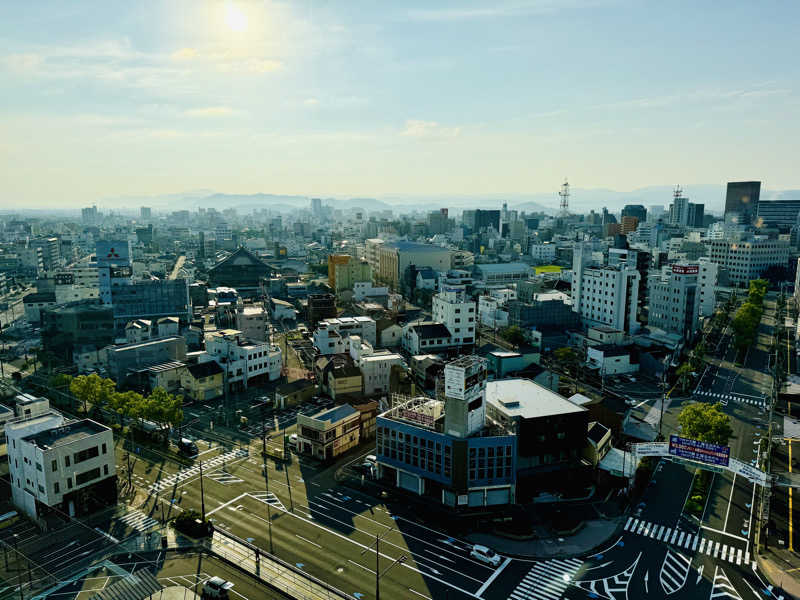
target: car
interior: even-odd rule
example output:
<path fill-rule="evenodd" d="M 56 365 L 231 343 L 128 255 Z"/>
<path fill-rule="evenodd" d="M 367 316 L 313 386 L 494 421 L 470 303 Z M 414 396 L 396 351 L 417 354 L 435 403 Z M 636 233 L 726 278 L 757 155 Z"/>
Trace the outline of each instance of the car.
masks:
<path fill-rule="evenodd" d="M 298 436 L 295 432 L 289 436 L 289 440 L 288 440 L 290 445 L 297 445 L 298 440 Z"/>
<path fill-rule="evenodd" d="M 488 547 L 481 545 L 474 545 L 470 553 L 470 556 L 482 562 L 496 567 L 500 564 L 501 558 L 498 554 Z"/>
<path fill-rule="evenodd" d="M 178 442 L 179 452 L 189 457 L 195 457 L 199 454 L 198 448 L 195 442 L 187 438 L 181 438 Z"/>
<path fill-rule="evenodd" d="M 372 454 L 365 456 L 365 462 L 367 462 L 373 465 L 377 464 L 377 456 Z"/>
<path fill-rule="evenodd" d="M 217 576 L 213 576 L 204 583 L 202 593 L 202 598 L 210 600 L 226 600 L 229 596 L 228 590 L 234 587 L 234 584 Z"/>

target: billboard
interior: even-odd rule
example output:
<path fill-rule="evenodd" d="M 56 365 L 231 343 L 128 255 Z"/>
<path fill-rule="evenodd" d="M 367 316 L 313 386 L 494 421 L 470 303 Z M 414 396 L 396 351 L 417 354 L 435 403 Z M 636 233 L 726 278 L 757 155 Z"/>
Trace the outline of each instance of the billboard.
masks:
<path fill-rule="evenodd" d="M 730 447 L 681 437 L 675 435 L 671 435 L 669 445 L 669 454 L 677 457 L 709 464 L 728 467 L 730 459 Z"/>
<path fill-rule="evenodd" d="M 678 274 L 699 274 L 699 265 L 684 265 L 676 264 L 672 266 L 672 272 Z"/>
<path fill-rule="evenodd" d="M 669 445 L 665 442 L 653 442 L 651 443 L 641 443 L 633 445 L 633 450 L 636 455 L 640 457 L 651 456 L 667 456 L 669 453 Z"/>

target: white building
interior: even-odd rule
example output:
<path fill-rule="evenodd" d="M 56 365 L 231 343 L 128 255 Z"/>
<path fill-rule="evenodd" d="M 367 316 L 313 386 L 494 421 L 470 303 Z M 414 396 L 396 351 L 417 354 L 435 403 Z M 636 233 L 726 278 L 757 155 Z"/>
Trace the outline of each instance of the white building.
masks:
<path fill-rule="evenodd" d="M 360 302 L 368 298 L 376 298 L 388 296 L 389 292 L 389 287 L 374 287 L 371 281 L 357 281 L 353 283 L 353 301 Z"/>
<path fill-rule="evenodd" d="M 268 341 L 267 329 L 268 321 L 268 315 L 265 309 L 260 305 L 255 306 L 251 305 L 239 306 L 236 313 L 236 328 L 241 331 L 245 337 L 251 340 L 259 342 L 264 342 Z"/>
<path fill-rule="evenodd" d="M 349 351 L 355 365 L 361 370 L 364 388 L 363 393 L 367 397 L 389 394 L 391 368 L 394 364 L 406 367 L 403 357 L 399 354 L 388 351 L 375 351 L 372 346 L 355 336 L 350 336 L 349 341 Z"/>
<path fill-rule="evenodd" d="M 10 478 L 14 505 L 31 518 L 35 518 L 54 508 L 73 516 L 94 510 L 96 503 L 109 504 L 116 502 L 116 472 L 113 436 L 110 428 L 88 419 L 65 422 L 61 414 L 50 413 L 27 420 L 6 424 Z"/>
<path fill-rule="evenodd" d="M 554 261 L 556 257 L 556 244 L 550 243 L 540 243 L 536 244 L 531 244 L 529 248 L 530 255 L 535 261 L 542 262 L 547 262 L 549 263 Z"/>
<path fill-rule="evenodd" d="M 352 317 L 330 318 L 320 321 L 313 334 L 314 344 L 322 354 L 334 354 L 344 352 L 346 348 L 345 340 L 350 336 L 356 335 L 374 347 L 376 343 L 377 329 L 375 320 L 365 316 Z"/>
<path fill-rule="evenodd" d="M 433 321 L 444 324 L 450 333 L 453 345 L 470 345 L 475 343 L 476 319 L 476 303 L 468 298 L 463 291 L 453 291 L 445 289 L 432 297 L 432 313 Z"/>
<path fill-rule="evenodd" d="M 253 379 L 264 376 L 270 381 L 274 381 L 280 377 L 282 366 L 282 353 L 279 346 L 266 343 L 252 341 L 243 336 L 241 331 L 230 329 L 208 333 L 205 338 L 207 355 L 226 370 L 226 384 L 235 387 L 247 388 Z"/>
<path fill-rule="evenodd" d="M 489 295 L 483 295 L 478 298 L 478 310 L 479 320 L 481 324 L 494 329 L 508 326 L 508 312 L 504 308 L 506 303 L 502 300 L 496 297 Z"/>
<path fill-rule="evenodd" d="M 648 325 L 679 335 L 687 339 L 691 339 L 698 327 L 699 320 L 700 298 L 698 287 L 698 278 L 699 268 L 698 264 L 682 264 L 678 263 L 664 268 L 660 274 L 651 274 L 648 279 L 649 295 L 649 304 Z"/>
<path fill-rule="evenodd" d="M 435 353 L 449 350 L 461 346 L 453 341 L 451 333 L 444 324 L 430 321 L 424 322 L 415 322 L 404 324 L 401 344 L 404 350 L 413 356 L 420 354 Z"/>
<path fill-rule="evenodd" d="M 153 337 L 152 332 L 152 321 L 145 319 L 137 319 L 128 323 L 125 327 L 125 338 L 128 343 L 139 343 L 150 339 Z"/>
<path fill-rule="evenodd" d="M 727 269 L 731 285 L 748 285 L 751 280 L 758 279 L 769 266 L 788 266 L 790 248 L 787 240 L 768 239 L 761 236 L 742 236 L 743 239 L 714 239 L 709 242 L 709 260 Z"/>
<path fill-rule="evenodd" d="M 583 245 L 578 242 L 573 250 L 572 311 L 579 313 L 584 324 L 589 326 L 598 325 L 605 325 L 634 334 L 640 329 L 636 317 L 640 274 L 636 269 L 622 265 L 616 266 L 592 266 Z"/>
<path fill-rule="evenodd" d="M 716 303 L 716 288 L 719 283 L 720 268 L 718 264 L 713 262 L 707 257 L 702 257 L 698 260 L 699 270 L 698 276 L 699 306 L 699 315 L 703 317 L 709 317 L 713 314 Z"/>
<path fill-rule="evenodd" d="M 601 376 L 606 376 L 630 373 L 634 373 L 639 371 L 639 363 L 631 363 L 631 348 L 605 344 L 595 346 L 589 346 L 587 349 L 587 362 L 589 367 L 593 369 L 597 369 Z"/>

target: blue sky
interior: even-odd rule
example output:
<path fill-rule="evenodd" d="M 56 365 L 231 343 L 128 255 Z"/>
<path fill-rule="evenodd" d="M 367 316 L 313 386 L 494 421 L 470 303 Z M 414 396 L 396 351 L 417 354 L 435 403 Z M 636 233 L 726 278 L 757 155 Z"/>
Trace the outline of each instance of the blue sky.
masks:
<path fill-rule="evenodd" d="M 0 3 L 0 207 L 86 204 L 109 196 L 162 194 L 207 188 L 236 194 L 256 192 L 348 196 L 554 192 L 566 175 L 575 187 L 625 190 L 660 184 L 722 183 L 730 179 L 761 179 L 769 189 L 800 188 L 797 143 L 800 139 L 799 50 L 800 2 L 639 2 L 592 0 L 461 2 L 203 2 L 199 0 L 161 2 L 74 2 Z"/>

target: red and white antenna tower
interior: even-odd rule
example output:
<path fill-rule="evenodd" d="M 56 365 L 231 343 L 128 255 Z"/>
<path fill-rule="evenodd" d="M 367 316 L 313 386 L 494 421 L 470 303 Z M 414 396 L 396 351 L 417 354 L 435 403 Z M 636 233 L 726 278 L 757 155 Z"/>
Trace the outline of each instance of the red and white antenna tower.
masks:
<path fill-rule="evenodd" d="M 568 205 L 569 203 L 569 184 L 566 178 L 561 187 L 559 194 L 560 198 L 560 207 L 559 214 L 561 217 L 565 217 L 569 215 Z"/>

